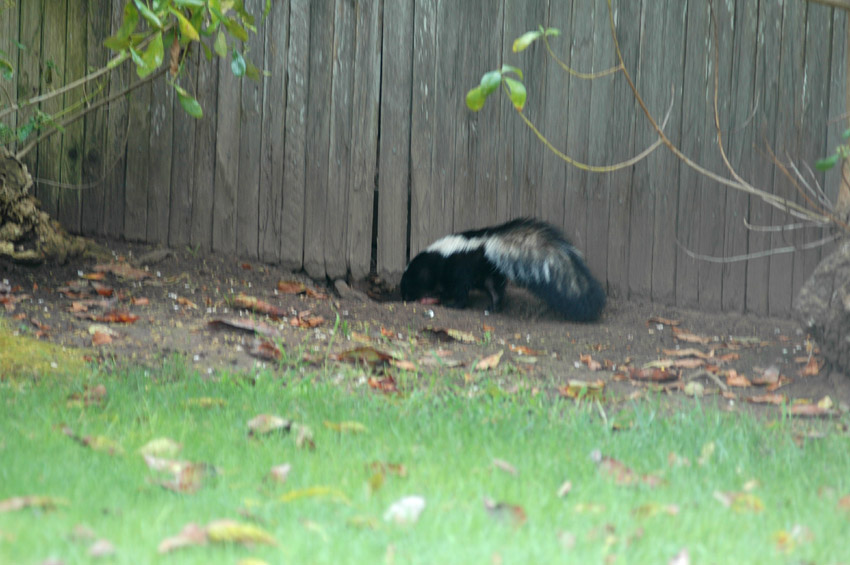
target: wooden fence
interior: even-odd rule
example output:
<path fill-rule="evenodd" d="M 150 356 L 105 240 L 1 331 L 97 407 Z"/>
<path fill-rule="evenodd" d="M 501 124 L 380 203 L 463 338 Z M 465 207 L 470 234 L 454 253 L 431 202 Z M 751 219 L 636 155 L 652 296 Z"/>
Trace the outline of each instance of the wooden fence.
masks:
<path fill-rule="evenodd" d="M 819 229 L 780 233 L 748 230 L 744 224 L 781 225 L 791 221 L 784 213 L 700 176 L 663 148 L 630 168 L 607 174 L 589 173 L 565 164 L 539 143 L 502 94 L 476 114 L 465 109 L 465 93 L 487 71 L 506 63 L 522 67 L 529 95 L 525 113 L 557 147 L 579 161 L 600 165 L 622 162 L 650 145 L 656 137 L 621 73 L 589 81 L 566 74 L 539 44 L 520 54 L 511 53 L 512 39 L 541 24 L 561 29 L 551 48 L 565 63 L 580 71 L 599 71 L 617 65 L 606 0 L 273 0 L 271 12 L 247 43 L 248 56 L 270 73 L 260 83 L 234 79 L 227 61 L 210 63 L 196 55 L 182 86 L 196 93 L 206 115 L 197 122 L 182 112 L 164 78 L 137 90 L 126 100 L 101 109 L 42 144 L 28 159 L 43 205 L 72 231 L 169 245 L 199 247 L 304 269 L 312 277 L 363 277 L 371 271 L 397 281 L 409 257 L 443 234 L 531 214 L 562 226 L 611 294 L 707 309 L 788 315 L 794 295 L 821 257 L 822 249 L 721 265 L 690 259 L 675 242 L 701 254 L 732 256 L 819 239 Z M 672 99 L 673 109 L 665 131 L 676 145 L 701 165 L 728 176 L 717 148 L 712 109 L 715 75 L 719 80 L 719 112 L 724 145 L 737 172 L 761 188 L 802 201 L 768 156 L 768 148 L 802 165 L 831 152 L 845 127 L 845 99 L 847 23 L 844 11 L 805 1 L 614 0 L 614 21 L 625 63 L 652 114 L 660 121 Z M 108 60 L 100 41 L 119 25 L 124 0 L 0 0 L 0 49 L 17 55 L 16 93 L 21 100 L 67 83 Z M 116 94 L 137 78 L 133 70 L 122 66 L 104 88 Z M 41 108 L 53 113 L 82 94 L 79 88 Z M 834 197 L 839 179 L 833 174 L 817 175 Z M 263 0 L 245 0 L 249 10 L 260 14 Z M 59 188 L 48 181 L 85 187 L 80 190 Z"/>

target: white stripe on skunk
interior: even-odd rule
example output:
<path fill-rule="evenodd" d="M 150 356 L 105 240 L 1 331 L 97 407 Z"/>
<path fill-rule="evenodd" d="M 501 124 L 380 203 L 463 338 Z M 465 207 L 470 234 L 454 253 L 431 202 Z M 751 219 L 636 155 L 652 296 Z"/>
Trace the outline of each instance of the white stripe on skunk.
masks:
<path fill-rule="evenodd" d="M 547 223 L 535 219 L 521 218 L 496 226 L 446 236 L 436 241 L 414 258 L 407 267 L 401 281 L 402 299 L 412 301 L 428 296 L 435 297 L 448 306 L 463 308 L 467 304 L 469 291 L 473 289 L 484 290 L 490 294 L 493 311 L 498 310 L 504 297 L 507 280 L 528 288 L 568 319 L 578 321 L 591 321 L 598 318 L 605 305 L 606 296 L 601 284 L 592 276 L 579 251 L 574 248 L 559 229 Z"/>

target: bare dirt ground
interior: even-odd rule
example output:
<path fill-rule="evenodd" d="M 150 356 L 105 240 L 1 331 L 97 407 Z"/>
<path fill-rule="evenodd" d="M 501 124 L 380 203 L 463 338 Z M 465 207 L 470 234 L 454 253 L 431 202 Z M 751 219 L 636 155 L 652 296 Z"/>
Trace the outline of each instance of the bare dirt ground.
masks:
<path fill-rule="evenodd" d="M 225 371 L 253 372 L 258 366 L 275 367 L 278 362 L 251 352 L 259 342 L 252 333 L 210 325 L 216 319 L 265 325 L 288 363 L 321 359 L 368 344 L 418 368 L 420 373 L 465 375 L 460 385 L 475 386 L 478 362 L 503 351 L 494 368 L 506 390 L 527 387 L 568 395 L 570 381 L 604 384 L 605 390 L 625 397 L 651 388 L 683 398 L 700 390 L 726 407 L 750 406 L 749 397 L 817 402 L 828 396 L 833 405 L 831 413 L 845 412 L 850 401 L 850 377 L 822 369 L 815 373 L 806 336 L 794 321 L 729 314 L 712 314 L 659 305 L 610 300 L 601 321 L 591 324 L 568 323 L 549 313 L 541 302 L 521 289 L 510 289 L 504 311 L 487 315 L 483 295 L 466 310 L 402 303 L 390 294 L 379 295 L 372 286 L 357 296 L 338 296 L 333 289 L 277 267 L 213 255 L 199 256 L 185 250 L 164 251 L 125 243 L 103 242 L 115 259 L 147 271 L 96 275 L 96 266 L 111 262 L 106 259 L 77 259 L 65 265 L 22 266 L 0 261 L 0 298 L 7 296 L 4 315 L 18 330 L 63 345 L 85 348 L 92 359 L 156 365 L 176 354 L 204 374 Z M 272 317 L 236 307 L 233 298 L 241 293 L 279 309 Z M 476 342 L 442 341 L 422 329 L 429 327 L 467 332 Z M 278 290 L 279 281 L 298 281 L 327 296 L 297 295 Z M 672 375 L 655 372 L 632 373 L 654 360 L 658 366 L 671 366 Z M 638 382 L 639 377 L 663 377 L 666 382 Z M 779 411 L 775 404 L 758 405 L 758 410 Z M 102 287 L 98 295 L 91 283 Z M 685 349 L 696 350 L 681 357 Z"/>

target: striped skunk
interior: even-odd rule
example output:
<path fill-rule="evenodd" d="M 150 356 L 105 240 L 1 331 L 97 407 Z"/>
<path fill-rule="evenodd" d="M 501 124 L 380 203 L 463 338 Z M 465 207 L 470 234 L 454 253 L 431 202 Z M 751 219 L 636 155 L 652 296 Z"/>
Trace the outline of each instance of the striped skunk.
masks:
<path fill-rule="evenodd" d="M 493 311 L 498 311 L 504 298 L 507 279 L 529 289 L 567 319 L 577 321 L 591 321 L 598 318 L 606 302 L 606 296 L 601 284 L 592 276 L 580 253 L 569 242 L 558 228 L 536 219 L 520 218 L 501 225 L 449 235 L 436 241 L 410 261 L 402 277 L 400 290 L 404 301 L 414 301 L 426 297 L 438 298 L 445 305 L 457 308 L 465 308 L 471 288 L 483 290 L 489 294 Z"/>

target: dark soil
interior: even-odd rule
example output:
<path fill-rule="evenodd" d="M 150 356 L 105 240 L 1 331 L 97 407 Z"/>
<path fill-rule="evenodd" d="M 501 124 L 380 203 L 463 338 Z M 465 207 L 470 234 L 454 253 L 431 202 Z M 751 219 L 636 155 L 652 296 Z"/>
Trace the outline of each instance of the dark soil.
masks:
<path fill-rule="evenodd" d="M 654 386 L 629 380 L 627 371 L 653 361 L 672 357 L 663 350 L 694 348 L 713 356 L 706 361 L 724 385 L 730 368 L 753 381 L 771 366 L 790 381 L 774 391 L 792 401 L 806 398 L 816 402 L 828 395 L 840 412 L 850 404 L 850 377 L 825 370 L 813 376 L 800 375 L 807 355 L 806 336 L 795 321 L 731 314 L 712 314 L 659 305 L 611 300 L 600 322 L 589 324 L 566 323 L 555 316 L 538 300 L 521 289 L 510 289 L 503 312 L 485 314 L 486 300 L 483 294 L 466 310 L 401 303 L 390 294 L 341 298 L 330 288 L 276 267 L 214 255 L 198 256 L 184 250 L 148 257 L 150 278 L 129 281 L 108 273 L 101 282 L 114 290 L 111 300 L 93 295 L 85 298 L 112 301 L 103 307 L 93 306 L 83 313 L 69 312 L 74 301 L 57 289 L 70 283 L 79 284 L 102 260 L 73 260 L 65 266 L 45 265 L 31 267 L 0 261 L 0 283 L 5 278 L 19 299 L 11 310 L 0 313 L 23 330 L 60 344 L 86 348 L 95 360 L 157 365 L 176 354 L 204 374 L 225 371 L 255 372 L 257 366 L 276 367 L 278 363 L 250 355 L 255 339 L 252 333 L 210 327 L 211 320 L 238 318 L 269 323 L 279 331 L 278 342 L 286 355 L 284 363 L 296 363 L 307 356 L 313 360 L 368 344 L 381 351 L 391 351 L 416 364 L 422 373 L 462 375 L 461 385 L 473 387 L 478 377 L 473 365 L 490 354 L 505 351 L 493 373 L 505 389 L 535 388 L 556 394 L 571 379 L 606 382 L 606 391 L 624 397 Z M 685 398 L 682 386 L 694 379 L 724 407 L 747 405 L 746 398 L 766 394 L 764 386 L 731 387 L 723 397 L 714 378 L 694 375 L 701 369 L 680 369 L 681 381 L 653 385 L 664 393 Z M 90 326 L 101 323 L 81 316 L 98 316 L 115 309 L 139 316 L 135 322 L 107 324 L 117 334 L 109 344 L 94 346 Z M 232 297 L 241 293 L 263 300 L 283 310 L 278 320 L 232 308 Z M 116 256 L 136 266 L 152 248 L 113 242 L 104 243 Z M 470 332 L 478 343 L 440 342 L 421 330 L 428 326 Z M 319 298 L 275 292 L 279 281 L 299 280 L 329 297 Z M 707 343 L 689 343 L 675 339 L 671 326 L 649 320 L 655 316 L 677 321 L 682 329 L 708 339 Z M 291 320 L 308 310 L 326 320 L 315 328 L 292 327 Z M 433 369 L 437 349 L 460 366 L 456 369 Z M 592 371 L 580 361 L 583 354 L 603 364 L 602 370 Z M 524 346 L 533 350 L 524 355 L 511 347 Z M 148 298 L 146 306 L 131 303 L 138 298 Z M 719 357 L 730 354 L 737 358 L 721 363 Z M 780 411 L 775 405 L 762 410 Z M 339 315 L 338 332 L 332 332 Z"/>

